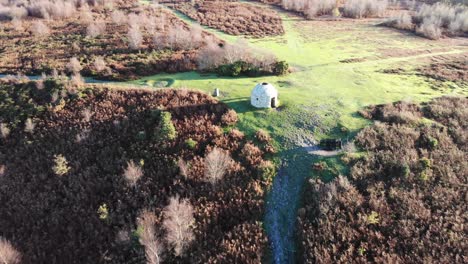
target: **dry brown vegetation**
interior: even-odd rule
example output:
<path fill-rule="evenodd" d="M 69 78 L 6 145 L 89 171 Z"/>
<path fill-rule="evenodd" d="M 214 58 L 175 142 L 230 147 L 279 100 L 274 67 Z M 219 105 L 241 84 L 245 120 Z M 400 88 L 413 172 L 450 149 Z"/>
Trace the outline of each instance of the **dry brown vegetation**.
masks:
<path fill-rule="evenodd" d="M 262 228 L 264 191 L 269 183 L 257 166 L 265 162 L 264 158 L 271 144 L 262 142 L 259 148 L 236 130 L 224 132 L 221 127 L 237 121 L 228 107 L 206 94 L 185 90 L 166 90 L 156 91 L 129 89 L 124 90 L 87 87 L 68 91 L 61 82 L 47 78 L 39 85 L 33 82 L 0 82 L 0 122 L 12 132 L 0 139 L 0 233 L 22 253 L 24 263 L 157 263 L 162 259 L 164 263 L 259 263 L 265 255 L 267 240 Z M 221 149 L 233 159 L 218 182 L 215 188 L 205 180 L 205 157 L 215 149 Z M 175 136 L 167 140 L 160 133 L 172 126 L 177 130 Z M 34 133 L 24 132 L 27 118 L 35 121 Z M 187 149 L 186 142 L 189 138 L 198 143 Z M 187 165 L 181 172 L 177 163 L 181 160 Z M 83 109 L 88 109 L 92 114 L 84 114 Z"/>
<path fill-rule="evenodd" d="M 60 71 L 68 71 L 67 65 L 74 56 L 82 74 L 88 76 L 96 76 L 103 79 L 126 80 L 162 72 L 174 72 L 197 70 L 196 58 L 198 49 L 208 43 L 221 44 L 219 40 L 198 28 L 190 27 L 168 10 L 148 5 L 139 5 L 137 0 L 117 0 L 111 5 L 105 4 L 88 5 L 75 3 L 69 7 L 74 12 L 68 12 L 64 15 L 52 13 L 58 8 L 45 9 L 37 8 L 48 15 L 37 15 L 33 12 L 27 12 L 28 15 L 16 16 L 11 20 L 0 21 L 0 52 L 2 56 L 0 63 L 0 72 L 14 74 L 21 72 L 25 74 L 33 74 L 50 73 L 54 70 Z M 47 20 L 41 17 L 57 18 Z M 46 1 L 36 3 L 46 5 Z M 22 9 L 29 10 L 26 6 Z"/>
<path fill-rule="evenodd" d="M 459 56 L 456 58 L 452 58 L 449 60 L 441 60 L 433 62 L 426 66 L 419 68 L 419 74 L 441 81 L 449 81 L 458 83 L 463 84 L 468 84 L 468 55 L 466 56 Z"/>
<path fill-rule="evenodd" d="M 456 97 L 442 97 L 421 106 L 409 103 L 398 103 L 371 107 L 361 114 L 380 122 L 363 130 L 356 136 L 356 143 L 368 153 L 364 155 L 346 154 L 342 159 L 352 167 L 349 177 L 341 176 L 329 183 L 324 183 L 319 180 L 311 180 L 306 187 L 304 207 L 301 212 L 298 228 L 300 244 L 300 255 L 303 263 L 464 263 L 468 261 L 466 241 L 467 204 L 465 200 L 467 194 L 468 156 L 468 140 L 466 132 L 468 128 L 468 98 Z"/>
<path fill-rule="evenodd" d="M 206 1 L 202 0 L 188 1 L 163 1 L 169 6 L 187 15 L 201 24 L 214 28 L 219 29 L 229 34 L 236 35 L 245 35 L 259 37 L 282 35 L 284 32 L 281 19 L 275 11 L 262 7 L 257 6 L 247 3 L 232 1 Z M 176 2 L 178 3 L 172 4 L 170 4 Z"/>
<path fill-rule="evenodd" d="M 411 14 L 407 13 L 404 13 L 393 19 L 385 23 L 385 25 L 399 29 L 412 31 L 427 38 L 435 40 L 445 37 L 468 36 L 468 7 L 465 5 L 454 5 L 443 3 L 435 3 L 437 4 L 430 5 L 424 4 L 415 12 Z"/>

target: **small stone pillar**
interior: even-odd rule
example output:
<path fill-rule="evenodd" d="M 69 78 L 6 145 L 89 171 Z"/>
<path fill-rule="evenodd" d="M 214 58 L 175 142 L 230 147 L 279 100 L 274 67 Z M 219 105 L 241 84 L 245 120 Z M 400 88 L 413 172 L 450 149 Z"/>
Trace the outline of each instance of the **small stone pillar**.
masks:
<path fill-rule="evenodd" d="M 220 94 L 219 89 L 220 88 L 215 88 L 213 93 L 213 97 L 219 97 Z"/>

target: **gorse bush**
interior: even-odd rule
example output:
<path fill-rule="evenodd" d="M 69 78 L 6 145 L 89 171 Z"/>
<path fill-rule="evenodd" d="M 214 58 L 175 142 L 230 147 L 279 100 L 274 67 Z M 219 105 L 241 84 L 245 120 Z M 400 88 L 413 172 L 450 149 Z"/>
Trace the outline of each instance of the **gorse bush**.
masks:
<path fill-rule="evenodd" d="M 56 175 L 61 176 L 67 174 L 70 169 L 69 165 L 68 167 L 68 162 L 64 156 L 60 154 L 54 156 L 54 164 L 52 168 L 52 169 Z"/>

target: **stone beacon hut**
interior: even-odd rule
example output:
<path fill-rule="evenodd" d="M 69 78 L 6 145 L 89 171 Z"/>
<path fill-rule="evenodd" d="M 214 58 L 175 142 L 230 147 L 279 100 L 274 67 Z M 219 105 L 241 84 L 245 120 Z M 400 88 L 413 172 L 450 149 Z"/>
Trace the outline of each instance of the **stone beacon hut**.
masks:
<path fill-rule="evenodd" d="M 259 108 L 276 108 L 278 105 L 278 92 L 274 86 L 268 83 L 264 82 L 265 83 L 260 83 L 256 85 L 251 94 L 251 103 L 254 107 Z"/>

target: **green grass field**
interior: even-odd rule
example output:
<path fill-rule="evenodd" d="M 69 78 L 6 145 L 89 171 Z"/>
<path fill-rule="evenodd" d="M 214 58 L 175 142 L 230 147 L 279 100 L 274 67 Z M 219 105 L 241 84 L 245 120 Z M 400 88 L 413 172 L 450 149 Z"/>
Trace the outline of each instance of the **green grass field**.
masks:
<path fill-rule="evenodd" d="M 287 76 L 270 76 L 258 78 L 227 78 L 193 72 L 174 74 L 161 74 L 141 79 L 134 82 L 138 84 L 152 85 L 160 80 L 174 79 L 172 87 L 183 87 L 210 92 L 219 87 L 222 93 L 220 99 L 239 112 L 240 120 L 239 127 L 249 134 L 261 128 L 269 131 L 280 144 L 287 148 L 292 147 L 287 143 L 293 143 L 298 135 L 308 138 L 328 136 L 334 127 L 340 126 L 351 132 L 357 131 L 368 123 L 357 115 L 357 111 L 367 105 L 385 103 L 401 100 L 422 101 L 446 94 L 460 94 L 468 92 L 467 87 L 461 87 L 454 84 L 447 84 L 439 89 L 434 89 L 431 81 L 416 75 L 400 75 L 381 73 L 381 70 L 396 67 L 412 68 L 420 64 L 423 59 L 437 55 L 444 55 L 468 52 L 466 47 L 459 46 L 447 47 L 446 43 L 427 40 L 416 36 L 404 34 L 391 29 L 375 26 L 376 21 L 361 23 L 349 21 L 306 21 L 293 15 L 281 13 L 286 33 L 284 36 L 260 39 L 248 39 L 251 45 L 274 53 L 279 59 L 287 61 L 295 71 Z M 284 107 L 282 111 L 270 110 L 257 110 L 250 106 L 249 100 L 250 92 L 256 84 L 264 81 L 271 83 L 279 89 L 279 100 Z M 237 37 L 230 36 L 213 29 L 207 29 L 221 38 L 231 42 L 236 41 Z M 415 54 L 391 56 L 382 54 L 393 49 L 399 51 L 410 51 Z M 340 60 L 365 58 L 363 62 L 341 63 Z M 318 117 L 319 123 L 307 119 Z M 179 14 L 188 23 L 194 22 Z M 318 126 L 314 130 L 311 122 Z"/>

